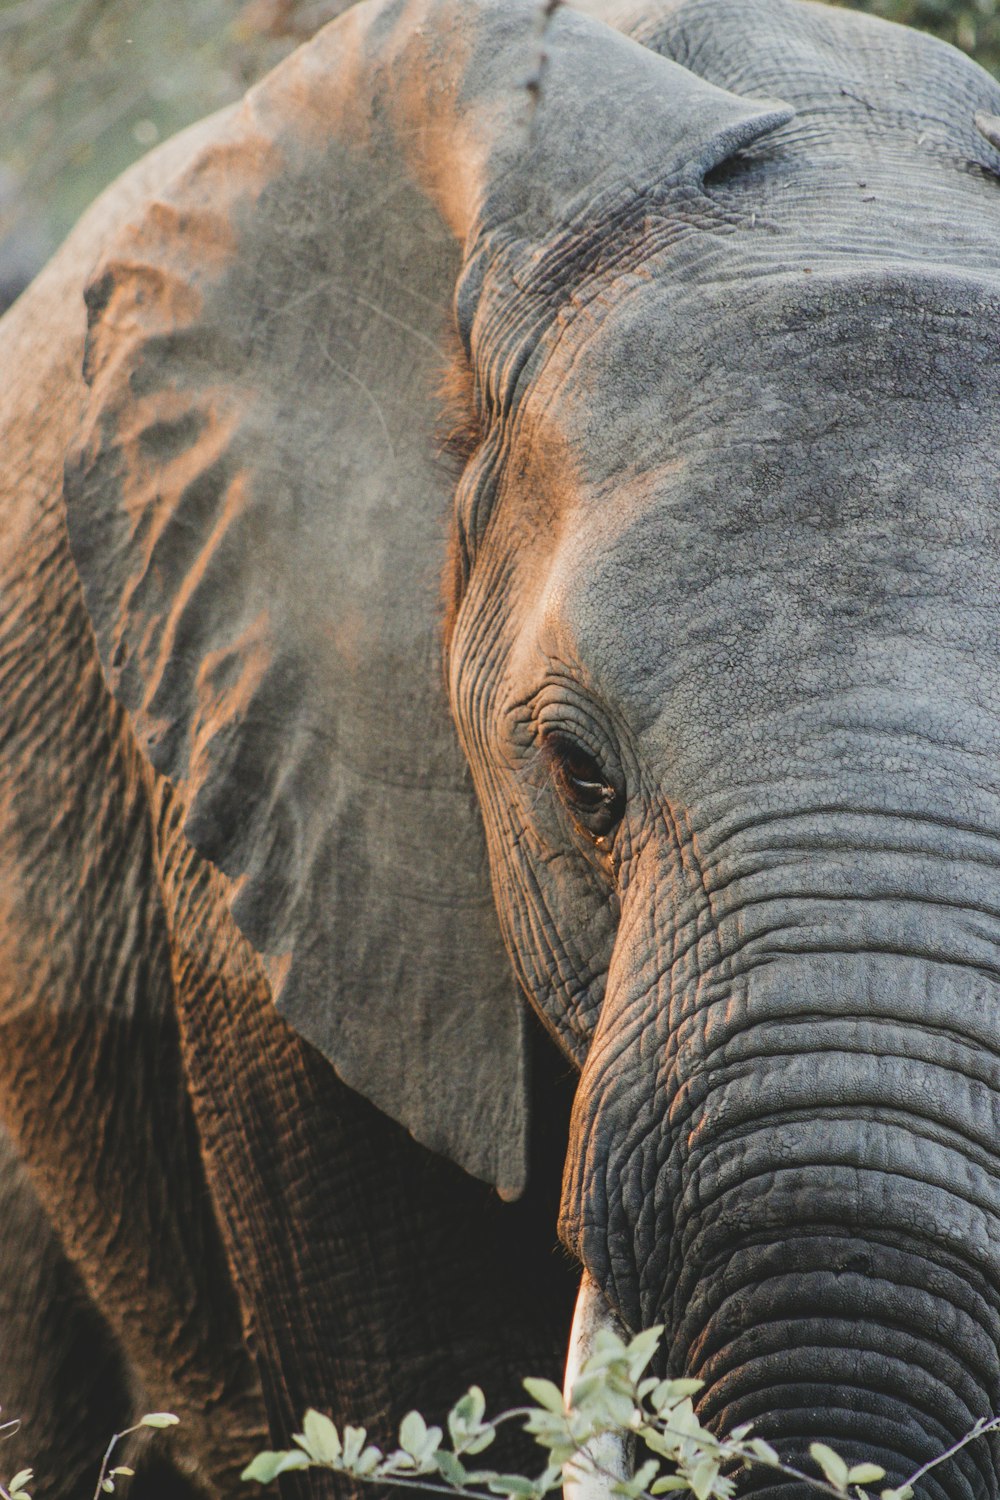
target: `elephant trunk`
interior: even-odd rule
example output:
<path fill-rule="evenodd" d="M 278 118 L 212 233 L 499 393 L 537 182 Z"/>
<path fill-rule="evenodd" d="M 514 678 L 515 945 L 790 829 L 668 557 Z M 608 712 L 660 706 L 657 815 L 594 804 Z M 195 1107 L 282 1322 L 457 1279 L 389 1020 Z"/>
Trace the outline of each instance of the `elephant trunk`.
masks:
<path fill-rule="evenodd" d="M 779 892 L 732 879 L 708 920 L 649 942 L 656 902 L 630 894 L 599 1028 L 581 1080 L 563 1200 L 562 1234 L 629 1327 L 666 1323 L 668 1372 L 702 1378 L 701 1418 L 722 1431 L 749 1420 L 790 1461 L 810 1468 L 808 1443 L 823 1440 L 850 1458 L 878 1461 L 896 1484 L 995 1411 L 1000 1397 L 1000 1248 L 993 1229 L 1000 1216 L 1000 965 L 1000 889 L 991 898 L 992 862 L 969 874 L 962 904 L 955 871 L 942 860 L 909 863 L 898 847 L 882 860 L 879 888 L 862 896 L 864 881 L 833 890 L 845 859 L 815 849 L 807 867 L 816 889 Z M 924 1496 L 997 1495 L 997 1449 L 989 1438 L 970 1445 L 922 1481 Z M 759 1485 L 774 1485 L 774 1473 L 760 1470 Z M 873 863 L 870 845 L 856 864 Z"/>

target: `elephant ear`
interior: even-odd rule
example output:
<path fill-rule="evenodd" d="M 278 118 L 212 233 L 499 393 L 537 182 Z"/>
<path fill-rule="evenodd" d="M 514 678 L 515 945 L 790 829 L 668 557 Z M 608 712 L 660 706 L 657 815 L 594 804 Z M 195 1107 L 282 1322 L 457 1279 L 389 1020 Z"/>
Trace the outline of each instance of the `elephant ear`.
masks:
<path fill-rule="evenodd" d="M 436 391 L 445 363 L 462 255 L 482 233 L 490 202 L 542 234 L 594 170 L 607 171 L 630 138 L 620 87 L 585 139 L 591 92 L 607 78 L 610 46 L 620 85 L 623 48 L 662 69 L 663 150 L 685 134 L 670 100 L 679 81 L 699 92 L 692 158 L 707 158 L 706 137 L 734 141 L 764 115 L 725 95 L 720 127 L 706 86 L 592 20 L 556 15 L 546 87 L 554 155 L 539 150 L 525 124 L 525 81 L 538 55 L 535 0 L 391 0 L 349 11 L 254 89 L 109 247 L 88 288 L 87 417 L 66 466 L 69 535 L 106 674 L 152 764 L 178 788 L 189 842 L 227 876 L 233 918 L 266 961 L 277 1006 L 347 1081 L 426 1143 L 513 1197 L 526 1177 L 525 1022 L 492 907 L 482 825 L 449 715 L 440 657 L 440 580 L 445 569 L 452 478 L 435 451 Z"/>
<path fill-rule="evenodd" d="M 420 1140 L 515 1195 L 525 1174 L 524 1018 L 492 905 L 481 822 L 446 704 L 438 625 L 451 479 L 435 448 L 436 392 L 444 366 L 460 248 L 378 117 L 371 40 L 349 15 L 271 74 L 109 248 L 88 289 L 88 418 L 65 474 L 70 538 L 107 676 L 152 764 L 180 790 L 190 843 L 229 877 L 234 920 L 266 960 L 276 1002 L 292 1026 L 328 1058 L 346 1082 L 407 1126 Z"/>

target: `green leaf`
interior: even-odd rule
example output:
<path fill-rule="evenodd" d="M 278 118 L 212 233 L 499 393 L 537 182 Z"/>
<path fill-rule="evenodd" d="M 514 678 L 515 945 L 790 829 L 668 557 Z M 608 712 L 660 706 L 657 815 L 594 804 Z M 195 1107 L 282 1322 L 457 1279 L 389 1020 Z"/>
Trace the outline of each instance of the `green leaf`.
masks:
<path fill-rule="evenodd" d="M 398 1449 L 384 1458 L 384 1465 L 386 1472 L 405 1474 L 412 1474 L 417 1468 L 413 1456 Z"/>
<path fill-rule="evenodd" d="M 665 1380 L 658 1383 L 651 1395 L 650 1404 L 659 1413 L 670 1410 L 683 1400 L 694 1395 L 704 1387 L 704 1381 L 686 1378 L 684 1379 Z"/>
<path fill-rule="evenodd" d="M 625 1497 L 625 1500 L 637 1500 L 659 1474 L 660 1466 L 657 1460 L 651 1459 L 645 1462 L 631 1478 L 618 1481 L 611 1486 L 611 1493 Z"/>
<path fill-rule="evenodd" d="M 537 1404 L 552 1413 L 562 1415 L 565 1410 L 565 1406 L 562 1394 L 558 1387 L 551 1381 L 543 1378 L 527 1377 L 522 1382 L 523 1387 Z"/>
<path fill-rule="evenodd" d="M 434 1461 L 438 1471 L 448 1484 L 456 1488 L 461 1488 L 465 1486 L 468 1480 L 468 1473 L 458 1458 L 452 1453 L 445 1450 L 440 1450 L 435 1455 Z"/>
<path fill-rule="evenodd" d="M 913 1490 L 910 1485 L 905 1484 L 895 1489 L 889 1489 L 881 1491 L 880 1500 L 912 1500 Z"/>
<path fill-rule="evenodd" d="M 605 1327 L 597 1328 L 592 1343 L 595 1353 L 606 1357 L 621 1358 L 625 1357 L 627 1345 L 612 1329 Z"/>
<path fill-rule="evenodd" d="M 847 1491 L 848 1465 L 838 1454 L 827 1445 L 818 1442 L 810 1445 L 809 1453 L 831 1485 L 843 1493 Z"/>
<path fill-rule="evenodd" d="M 769 1466 L 777 1466 L 780 1462 L 779 1455 L 773 1447 L 761 1438 L 755 1438 L 750 1440 L 747 1446 L 755 1456 L 758 1461 Z"/>
<path fill-rule="evenodd" d="M 262 1451 L 256 1455 L 249 1465 L 245 1467 L 240 1476 L 242 1482 L 255 1481 L 263 1485 L 270 1483 L 276 1476 L 281 1459 L 288 1455 L 284 1452 Z"/>
<path fill-rule="evenodd" d="M 883 1467 L 870 1462 L 865 1462 L 852 1466 L 849 1470 L 847 1476 L 847 1484 L 857 1484 L 867 1486 L 885 1478 L 885 1471 Z"/>
<path fill-rule="evenodd" d="M 631 1340 L 627 1348 L 629 1376 L 633 1381 L 637 1380 L 654 1355 L 664 1330 L 664 1325 L 656 1325 L 644 1331 Z"/>
<path fill-rule="evenodd" d="M 101 1484 L 101 1490 L 106 1493 L 114 1493 L 115 1486 L 110 1478 L 105 1478 Z"/>
<path fill-rule="evenodd" d="M 539 1408 L 529 1410 L 524 1422 L 525 1431 L 534 1435 L 539 1443 L 545 1446 L 564 1441 L 569 1431 L 569 1417 L 557 1415 Z"/>
<path fill-rule="evenodd" d="M 491 1493 L 503 1496 L 528 1497 L 534 1497 L 536 1493 L 535 1486 L 533 1482 L 519 1475 L 501 1475 L 488 1482 L 487 1486 Z"/>
<path fill-rule="evenodd" d="M 25 1468 L 15 1474 L 9 1482 L 8 1488 L 12 1491 L 17 1490 L 21 1490 L 33 1480 L 33 1470 L 30 1468 Z"/>
<path fill-rule="evenodd" d="M 672 1491 L 688 1489 L 687 1480 L 680 1475 L 670 1475 L 656 1481 L 650 1488 L 650 1492 L 653 1496 Z"/>
<path fill-rule="evenodd" d="M 134 1477 L 135 1471 L 130 1467 L 122 1465 L 114 1468 L 110 1471 L 111 1476 Z"/>
<path fill-rule="evenodd" d="M 166 1412 L 148 1413 L 141 1417 L 139 1425 L 157 1429 L 164 1429 L 178 1424 L 180 1419 L 176 1415 Z"/>
<path fill-rule="evenodd" d="M 365 1428 L 345 1425 L 342 1439 L 343 1451 L 343 1466 L 349 1470 L 353 1470 L 362 1453 L 366 1443 L 367 1433 Z"/>
<path fill-rule="evenodd" d="M 436 1454 L 440 1447 L 443 1435 L 442 1429 L 437 1426 L 433 1426 L 428 1429 L 422 1456 L 423 1463 L 432 1468 Z"/>
<path fill-rule="evenodd" d="M 352 1473 L 359 1477 L 366 1477 L 372 1475 L 382 1462 L 383 1455 L 380 1449 L 373 1444 L 365 1447 L 352 1466 Z"/>
<path fill-rule="evenodd" d="M 448 1413 L 447 1426 L 456 1454 L 475 1454 L 481 1452 L 495 1440 L 496 1432 L 493 1425 L 484 1421 L 485 1399 L 482 1389 L 473 1385 Z"/>
<path fill-rule="evenodd" d="M 481 1423 L 485 1410 L 485 1397 L 480 1387 L 472 1386 L 459 1400 L 448 1415 L 448 1425 L 451 1432 L 453 1424 L 463 1431 L 476 1427 Z"/>
<path fill-rule="evenodd" d="M 705 1457 L 695 1466 L 690 1476 L 690 1486 L 697 1500 L 707 1500 L 719 1472 L 719 1464 L 717 1459 L 710 1457 Z"/>
<path fill-rule="evenodd" d="M 308 1468 L 310 1460 L 308 1455 L 300 1449 L 280 1452 L 264 1451 L 257 1454 L 240 1476 L 243 1481 L 255 1481 L 263 1485 L 271 1483 L 279 1474 L 292 1470 Z"/>
<path fill-rule="evenodd" d="M 560 1445 L 552 1445 L 549 1452 L 549 1457 L 552 1463 L 562 1468 L 571 1463 L 575 1464 L 580 1451 L 577 1443 L 573 1442 Z"/>
<path fill-rule="evenodd" d="M 303 1421 L 303 1432 L 297 1438 L 306 1451 L 317 1463 L 329 1465 L 338 1463 L 342 1454 L 342 1447 L 337 1428 L 331 1418 L 311 1408 L 306 1411 Z"/>
<path fill-rule="evenodd" d="M 606 1371 L 601 1370 L 589 1374 L 583 1375 L 573 1384 L 570 1394 L 570 1407 L 583 1410 L 595 1392 L 604 1390 L 607 1379 Z"/>
<path fill-rule="evenodd" d="M 421 1454 L 427 1437 L 427 1427 L 424 1419 L 418 1411 L 413 1410 L 407 1413 L 400 1424 L 399 1433 L 399 1440 L 401 1449 L 417 1458 Z"/>
<path fill-rule="evenodd" d="M 666 1423 L 670 1436 L 677 1437 L 708 1437 L 694 1413 L 690 1397 L 685 1397 L 669 1414 Z"/>
<path fill-rule="evenodd" d="M 627 1352 L 625 1343 L 608 1328 L 599 1328 L 595 1334 L 592 1343 L 592 1352 L 583 1367 L 582 1374 L 591 1374 L 603 1369 L 610 1370 L 618 1366 L 623 1373 L 627 1373 Z"/>
<path fill-rule="evenodd" d="M 642 1440 L 650 1450 L 674 1461 L 678 1458 L 682 1438 L 667 1434 L 662 1434 L 651 1428 L 642 1428 L 640 1434 Z"/>
<path fill-rule="evenodd" d="M 590 1423 L 604 1428 L 631 1427 L 637 1411 L 630 1395 L 623 1393 L 606 1382 L 587 1393 L 586 1399 L 579 1402 L 575 1411 Z"/>

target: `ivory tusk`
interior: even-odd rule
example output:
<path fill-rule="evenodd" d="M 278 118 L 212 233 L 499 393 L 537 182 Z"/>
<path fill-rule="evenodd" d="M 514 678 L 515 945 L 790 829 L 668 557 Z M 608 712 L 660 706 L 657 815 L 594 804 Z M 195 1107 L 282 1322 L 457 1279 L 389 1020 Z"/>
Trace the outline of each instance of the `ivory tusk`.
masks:
<path fill-rule="evenodd" d="M 597 1285 L 585 1270 L 582 1278 L 575 1309 L 567 1353 L 563 1391 L 564 1398 L 568 1403 L 574 1385 L 592 1351 L 596 1332 L 606 1327 L 627 1341 L 629 1335 L 607 1304 Z M 608 1500 L 613 1480 L 629 1477 L 632 1471 L 628 1442 L 618 1436 L 607 1434 L 592 1441 L 583 1451 L 589 1460 L 589 1465 L 567 1475 L 564 1484 L 564 1500 Z"/>

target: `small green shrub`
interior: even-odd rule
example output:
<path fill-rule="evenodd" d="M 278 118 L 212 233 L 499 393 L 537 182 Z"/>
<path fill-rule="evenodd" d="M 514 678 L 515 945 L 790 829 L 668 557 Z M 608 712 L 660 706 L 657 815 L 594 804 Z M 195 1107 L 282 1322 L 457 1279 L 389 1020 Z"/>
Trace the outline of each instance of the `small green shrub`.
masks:
<path fill-rule="evenodd" d="M 611 1493 L 625 1500 L 649 1500 L 672 1491 L 689 1491 L 699 1500 L 732 1500 L 739 1472 L 759 1464 L 798 1479 L 832 1500 L 874 1500 L 871 1491 L 886 1476 L 881 1466 L 867 1461 L 851 1465 L 825 1443 L 812 1443 L 809 1453 L 819 1472 L 811 1475 L 790 1465 L 746 1423 L 721 1438 L 701 1426 L 691 1401 L 703 1382 L 683 1379 L 663 1380 L 646 1373 L 663 1331 L 654 1327 L 626 1343 L 605 1329 L 596 1336 L 594 1349 L 566 1401 L 556 1385 L 545 1379 L 525 1379 L 524 1386 L 533 1403 L 487 1419 L 484 1392 L 473 1386 L 447 1414 L 447 1435 L 413 1410 L 401 1422 L 398 1449 L 388 1454 L 369 1442 L 364 1427 L 347 1425 L 341 1430 L 327 1417 L 310 1410 L 291 1450 L 258 1453 L 241 1477 L 267 1484 L 286 1471 L 322 1468 L 356 1479 L 475 1500 L 496 1496 L 517 1500 L 540 1500 L 578 1474 L 601 1474 L 608 1480 Z M 536 1477 L 500 1473 L 469 1462 L 491 1446 L 499 1426 L 520 1419 L 545 1452 L 545 1465 Z M 920 1479 L 972 1441 L 1000 1427 L 1000 1417 L 985 1418 L 954 1445 L 915 1471 L 901 1487 L 880 1490 L 879 1500 L 910 1500 Z M 623 1479 L 601 1466 L 600 1443 L 610 1435 L 629 1439 L 643 1456 L 634 1475 Z"/>

